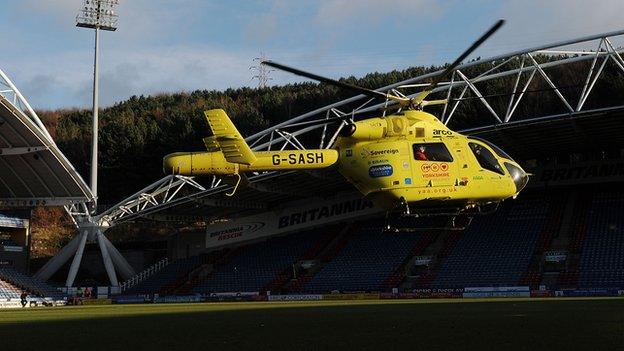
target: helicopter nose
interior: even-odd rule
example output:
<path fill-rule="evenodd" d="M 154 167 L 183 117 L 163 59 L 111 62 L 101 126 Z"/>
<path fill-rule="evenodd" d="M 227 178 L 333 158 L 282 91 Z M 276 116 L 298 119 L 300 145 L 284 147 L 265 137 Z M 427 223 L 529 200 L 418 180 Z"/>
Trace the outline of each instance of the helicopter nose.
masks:
<path fill-rule="evenodd" d="M 529 180 L 529 177 L 527 173 L 523 170 L 522 169 L 522 173 L 519 179 L 518 180 L 514 179 L 514 182 L 516 186 L 517 190 L 517 192 L 519 192 L 525 188 Z"/>
<path fill-rule="evenodd" d="M 507 162 L 505 162 L 505 166 L 509 172 L 514 183 L 516 188 L 516 193 L 518 193 L 524 189 L 528 182 L 529 178 L 528 174 L 524 170 L 518 166 Z"/>

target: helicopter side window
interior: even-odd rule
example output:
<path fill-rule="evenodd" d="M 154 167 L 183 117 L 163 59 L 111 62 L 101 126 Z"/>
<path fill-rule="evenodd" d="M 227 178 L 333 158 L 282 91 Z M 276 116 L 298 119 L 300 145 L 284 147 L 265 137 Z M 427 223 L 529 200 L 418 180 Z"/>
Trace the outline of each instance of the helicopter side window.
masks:
<path fill-rule="evenodd" d="M 508 154 L 498 147 L 492 143 L 486 140 L 476 137 L 471 137 L 471 139 L 475 139 L 487 145 L 492 149 L 493 149 L 496 154 L 498 154 L 498 156 L 509 159 L 509 160 L 513 160 Z"/>
<path fill-rule="evenodd" d="M 453 162 L 453 158 L 444 143 L 417 143 L 413 145 L 413 151 L 415 160 L 424 161 Z"/>
<path fill-rule="evenodd" d="M 470 142 L 469 145 L 472 151 L 475 156 L 481 167 L 487 170 L 492 171 L 503 175 L 505 174 L 503 170 L 495 156 L 488 149 L 483 146 L 479 144 Z"/>

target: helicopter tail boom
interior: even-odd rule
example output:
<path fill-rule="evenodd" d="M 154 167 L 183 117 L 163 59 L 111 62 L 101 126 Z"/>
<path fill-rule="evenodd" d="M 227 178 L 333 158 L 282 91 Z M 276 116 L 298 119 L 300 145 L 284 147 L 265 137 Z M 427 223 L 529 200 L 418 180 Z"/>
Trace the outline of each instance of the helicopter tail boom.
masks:
<path fill-rule="evenodd" d="M 163 160 L 163 171 L 167 174 L 177 174 L 190 176 L 199 175 L 235 175 L 244 172 L 307 170 L 321 169 L 330 167 L 338 161 L 338 151 L 330 149 L 309 150 L 262 151 L 253 153 L 255 161 L 251 165 L 229 162 L 224 152 L 219 151 L 175 153 L 165 156 Z"/>
<path fill-rule="evenodd" d="M 195 175 L 235 175 L 241 172 L 280 171 L 297 170 L 310 170 L 330 167 L 338 161 L 338 151 L 330 149 L 307 150 L 253 151 L 227 115 L 223 109 L 206 110 L 204 114 L 213 135 L 203 139 L 207 152 L 180 152 L 167 155 L 163 158 L 163 170 L 166 174 Z"/>

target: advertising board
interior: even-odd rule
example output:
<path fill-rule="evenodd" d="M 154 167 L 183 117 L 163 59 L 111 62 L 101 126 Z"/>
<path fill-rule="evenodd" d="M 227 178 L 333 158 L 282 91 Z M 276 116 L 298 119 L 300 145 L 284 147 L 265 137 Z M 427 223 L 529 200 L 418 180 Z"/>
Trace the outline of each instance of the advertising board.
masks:
<path fill-rule="evenodd" d="M 207 248 L 213 248 L 234 243 L 242 242 L 285 233 L 304 230 L 323 225 L 351 220 L 355 218 L 377 214 L 383 212 L 369 201 L 361 198 L 360 194 L 349 194 L 349 196 L 342 196 L 331 199 L 325 199 L 314 202 L 307 201 L 303 203 L 291 203 L 283 206 L 278 210 L 265 212 L 260 214 L 240 218 L 229 221 L 212 224 L 207 227 L 205 242 Z"/>

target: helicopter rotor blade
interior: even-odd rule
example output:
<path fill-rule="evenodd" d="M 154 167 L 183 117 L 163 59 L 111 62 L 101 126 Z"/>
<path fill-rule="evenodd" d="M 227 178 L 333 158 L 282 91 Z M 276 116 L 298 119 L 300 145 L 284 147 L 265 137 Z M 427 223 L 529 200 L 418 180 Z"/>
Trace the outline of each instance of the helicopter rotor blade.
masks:
<path fill-rule="evenodd" d="M 446 99 L 442 99 L 440 100 L 424 100 L 421 102 L 421 106 L 428 106 L 441 105 L 448 104 L 448 100 Z"/>
<path fill-rule="evenodd" d="M 485 33 L 466 50 L 452 63 L 440 74 L 434 78 L 430 85 L 421 92 L 414 97 L 411 101 L 412 105 L 417 106 L 421 104 L 424 100 L 438 84 L 450 74 L 455 68 L 461 64 L 461 62 L 473 52 L 484 42 L 499 29 L 505 22 L 506 20 L 500 19 Z"/>
<path fill-rule="evenodd" d="M 346 115 L 344 116 L 340 116 L 322 119 L 320 119 L 298 122 L 281 128 L 279 129 L 284 129 L 294 127 L 306 127 L 320 125 L 337 123 L 346 121 L 351 119 L 353 117 L 350 115 Z"/>
<path fill-rule="evenodd" d="M 361 87 L 329 78 L 284 65 L 268 60 L 260 62 L 262 64 L 284 71 L 321 82 L 356 92 L 372 98 L 389 99 L 396 101 L 402 104 L 406 104 L 409 103 L 409 99 Z"/>

